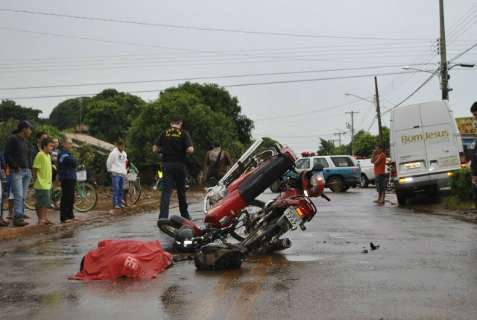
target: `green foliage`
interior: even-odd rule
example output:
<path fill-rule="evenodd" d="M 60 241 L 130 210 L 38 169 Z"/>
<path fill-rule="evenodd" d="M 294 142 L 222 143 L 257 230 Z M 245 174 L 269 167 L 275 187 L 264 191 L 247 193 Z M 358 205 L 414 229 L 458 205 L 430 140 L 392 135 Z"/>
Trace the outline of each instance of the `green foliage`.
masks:
<path fill-rule="evenodd" d="M 336 146 L 333 141 L 326 140 L 324 139 L 320 139 L 320 146 L 318 152 L 319 155 L 339 155 L 348 154 L 349 152 L 349 146 L 347 145 Z"/>
<path fill-rule="evenodd" d="M 368 132 L 361 130 L 356 133 L 354 139 L 353 147 L 353 151 L 354 155 L 359 157 L 370 158 L 375 147 L 379 142 L 379 135 L 373 135 Z M 320 146 L 318 151 L 320 155 L 328 155 L 347 154 L 351 154 L 351 144 L 344 145 L 340 146 L 335 146 L 333 141 L 325 140 L 320 138 Z M 383 133 L 384 147 L 388 154 L 389 152 L 389 143 L 390 131 L 388 127 L 383 127 Z"/>
<path fill-rule="evenodd" d="M 90 145 L 81 145 L 74 155 L 78 156 L 79 163 L 85 166 L 87 170 L 88 174 L 88 178 L 93 180 L 102 185 L 109 185 L 110 181 L 109 175 L 106 169 L 106 161 L 108 155 L 103 153 L 98 152 L 95 148 Z"/>
<path fill-rule="evenodd" d="M 183 84 L 166 90 L 160 95 L 176 92 L 188 93 L 193 95 L 199 99 L 201 103 L 210 107 L 213 112 L 217 112 L 223 114 L 234 122 L 236 127 L 235 129 L 239 142 L 245 145 L 251 143 L 251 132 L 253 128 L 253 121 L 241 114 L 241 107 L 237 98 L 231 96 L 229 92 L 215 84 L 203 84 L 187 82 Z"/>
<path fill-rule="evenodd" d="M 160 98 L 144 107 L 139 117 L 134 121 L 129 133 L 127 146 L 130 157 L 134 162 L 144 166 L 156 164 L 158 160 L 156 155 L 152 153 L 152 146 L 163 131 L 167 129 L 173 116 L 179 113 L 184 119 L 185 129 L 188 130 L 193 140 L 196 151 L 191 160 L 193 170 L 192 174 L 196 175 L 201 165 L 207 150 L 211 149 L 214 144 L 219 144 L 234 157 L 238 157 L 244 150 L 244 146 L 238 138 L 236 123 L 228 116 L 220 112 L 214 112 L 212 107 L 205 104 L 203 99 L 185 90 L 167 90 L 161 94 Z"/>
<path fill-rule="evenodd" d="M 51 125 L 41 123 L 34 123 L 33 126 L 32 141 L 34 141 L 34 137 L 35 137 L 37 132 L 46 132 L 49 138 L 57 138 L 61 140 L 65 137 L 64 136 L 62 132 L 57 128 Z"/>
<path fill-rule="evenodd" d="M 80 118 L 80 113 L 84 113 L 81 116 L 84 122 L 84 114 L 86 107 L 90 102 L 92 98 L 86 97 L 82 97 L 80 98 L 69 99 L 62 102 L 55 107 L 49 116 L 49 120 L 51 124 L 63 130 L 69 128 L 73 128 L 79 125 Z"/>
<path fill-rule="evenodd" d="M 128 127 L 127 115 L 120 106 L 112 102 L 102 101 L 98 101 L 89 105 L 88 113 L 85 120 L 88 124 L 90 133 L 97 138 L 111 142 L 115 142 L 126 135 Z"/>
<path fill-rule="evenodd" d="M 377 136 L 373 136 L 368 132 L 361 130 L 355 136 L 355 137 L 353 145 L 353 151 L 354 155 L 367 158 L 371 157 L 373 151 L 375 147 L 379 140 Z"/>
<path fill-rule="evenodd" d="M 80 109 L 82 113 L 82 123 L 88 125 L 90 134 L 98 138 L 111 142 L 115 142 L 121 138 L 125 138 L 133 120 L 139 115 L 145 103 L 140 97 L 112 89 L 106 89 L 95 96 L 91 98 L 79 98 L 66 100 L 59 104 L 52 112 L 50 116 L 50 123 L 63 129 L 76 127 L 79 123 Z"/>
<path fill-rule="evenodd" d="M 454 195 L 450 195 L 450 196 L 445 197 L 443 201 L 445 207 L 452 210 L 463 210 L 474 209 L 474 202 L 470 200 L 462 200 L 458 197 Z"/>
<path fill-rule="evenodd" d="M 473 197 L 473 190 L 472 181 L 471 170 L 467 168 L 463 168 L 453 174 L 450 180 L 451 190 L 451 194 L 459 199 L 463 201 L 471 200 Z"/>
<path fill-rule="evenodd" d="M 5 144 L 7 139 L 17 127 L 18 120 L 11 119 L 4 122 L 0 123 L 0 150 L 4 150 Z"/>
<path fill-rule="evenodd" d="M 29 140 L 33 143 L 35 136 L 37 132 L 46 132 L 49 137 L 61 139 L 63 138 L 63 134 L 55 127 L 44 123 L 33 122 L 33 127 L 32 138 Z M 18 120 L 10 119 L 0 124 L 0 150 L 3 150 L 7 139 L 17 127 Z"/>
<path fill-rule="evenodd" d="M 10 100 L 2 100 L 0 104 L 0 122 L 6 121 L 10 119 L 14 119 L 18 121 L 20 120 L 39 121 L 39 115 L 42 111 L 34 109 L 23 107 L 19 105 L 14 101 Z"/>

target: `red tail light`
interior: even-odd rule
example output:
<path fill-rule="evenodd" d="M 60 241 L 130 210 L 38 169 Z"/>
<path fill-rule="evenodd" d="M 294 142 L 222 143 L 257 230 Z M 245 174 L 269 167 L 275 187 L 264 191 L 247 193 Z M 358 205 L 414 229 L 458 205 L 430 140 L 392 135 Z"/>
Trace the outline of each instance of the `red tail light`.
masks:
<path fill-rule="evenodd" d="M 392 162 L 391 165 L 391 177 L 397 177 L 397 171 L 396 162 Z"/>
<path fill-rule="evenodd" d="M 467 160 L 464 152 L 459 152 L 460 160 L 461 165 L 463 165 L 467 163 Z"/>

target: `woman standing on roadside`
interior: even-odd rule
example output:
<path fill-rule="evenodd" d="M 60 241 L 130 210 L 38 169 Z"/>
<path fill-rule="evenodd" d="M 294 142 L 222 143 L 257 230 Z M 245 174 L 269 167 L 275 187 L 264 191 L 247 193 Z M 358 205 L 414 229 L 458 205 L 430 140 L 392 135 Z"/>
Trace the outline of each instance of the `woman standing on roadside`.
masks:
<path fill-rule="evenodd" d="M 73 211 L 75 195 L 76 175 L 77 160 L 70 152 L 72 146 L 72 142 L 69 138 L 65 138 L 63 145 L 63 147 L 58 156 L 58 176 L 61 184 L 62 194 L 60 208 L 60 219 L 62 223 L 69 223 L 76 220 Z"/>

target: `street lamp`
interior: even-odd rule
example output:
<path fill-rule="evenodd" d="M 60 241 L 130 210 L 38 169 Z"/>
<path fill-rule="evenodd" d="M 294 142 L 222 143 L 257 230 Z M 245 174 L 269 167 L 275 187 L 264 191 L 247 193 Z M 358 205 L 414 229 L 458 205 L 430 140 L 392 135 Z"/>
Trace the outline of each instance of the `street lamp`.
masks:
<path fill-rule="evenodd" d="M 405 66 L 400 69 L 407 70 L 411 70 L 421 72 L 429 73 L 432 75 L 439 73 L 440 69 L 440 67 L 434 70 L 427 70 L 413 67 L 409 66 Z M 448 71 L 456 67 L 470 68 L 474 68 L 476 64 L 471 64 L 457 63 L 459 64 L 454 64 L 447 68 L 447 72 Z M 453 90 L 452 88 L 446 88 L 447 92 L 449 92 Z M 447 74 L 447 79 L 445 80 L 450 80 L 450 75 Z M 441 81 L 441 89 L 443 88 L 442 85 L 442 78 Z"/>
<path fill-rule="evenodd" d="M 361 100 L 368 102 L 372 104 L 375 104 L 375 101 L 370 100 L 366 98 L 353 94 L 349 93 L 344 93 L 345 96 L 349 96 L 354 97 Z"/>
<path fill-rule="evenodd" d="M 433 74 L 438 72 L 437 71 L 440 69 L 438 68 L 435 70 L 427 70 L 409 66 L 403 66 L 402 69 L 405 70 L 409 70 L 421 72 L 429 73 Z M 475 64 L 470 64 L 458 63 L 460 64 L 455 64 L 451 65 L 448 69 L 449 70 L 453 69 L 455 67 L 474 68 L 475 66 Z"/>

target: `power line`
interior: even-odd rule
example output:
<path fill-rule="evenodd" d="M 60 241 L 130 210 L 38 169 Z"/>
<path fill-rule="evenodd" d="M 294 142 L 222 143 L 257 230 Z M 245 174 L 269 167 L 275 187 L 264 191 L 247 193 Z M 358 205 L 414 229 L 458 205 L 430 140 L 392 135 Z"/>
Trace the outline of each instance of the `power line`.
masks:
<path fill-rule="evenodd" d="M 413 44 L 405 45 L 398 43 L 387 43 L 385 44 L 356 44 L 338 45 L 316 46 L 292 47 L 273 47 L 267 48 L 247 49 L 225 50 L 221 50 L 220 53 L 232 56 L 236 54 L 253 52 L 276 53 L 283 51 L 312 50 L 316 53 L 315 49 L 321 49 L 328 51 L 336 49 L 341 50 L 347 50 L 360 51 L 364 50 L 368 51 L 385 50 L 395 51 L 401 49 L 418 49 L 424 47 L 429 49 L 429 45 L 422 44 L 422 45 Z M 131 54 L 111 55 L 66 57 L 62 56 L 52 57 L 41 57 L 19 58 L 2 58 L 3 61 L 9 61 L 6 63 L 15 63 L 16 60 L 19 63 L 24 63 L 29 61 L 36 62 L 52 60 L 53 63 L 58 63 L 58 60 L 72 60 L 85 61 L 110 59 L 136 57 L 157 57 L 157 53 L 153 54 Z M 184 55 L 201 55 L 214 56 L 219 53 L 207 53 L 185 52 L 175 52 L 174 55 L 168 57 L 177 57 L 179 54 Z M 463 44 L 458 46 L 465 46 Z"/>
<path fill-rule="evenodd" d="M 298 113 L 294 113 L 276 116 L 260 118 L 253 119 L 255 120 L 253 121 L 273 120 L 282 119 L 287 119 L 297 117 L 314 114 L 318 112 L 322 112 L 330 110 L 332 110 L 350 105 L 350 104 L 354 102 L 346 102 L 348 103 L 344 103 L 340 104 L 312 110 L 305 112 Z"/>
<path fill-rule="evenodd" d="M 128 24 L 144 26 L 167 28 L 176 29 L 213 32 L 232 33 L 237 33 L 251 35 L 261 35 L 289 37 L 308 38 L 335 39 L 362 40 L 407 41 L 417 41 L 428 40 L 430 39 L 416 38 L 396 38 L 374 37 L 331 35 L 308 34 L 300 33 L 276 32 L 257 31 L 242 29 L 237 29 L 221 28 L 170 24 L 146 22 L 134 20 L 117 19 L 111 18 L 75 15 L 49 12 L 41 11 L 25 10 L 9 8 L 0 8 L 0 11 L 7 12 L 34 15 L 39 15 L 74 19 L 112 23 Z"/>
<path fill-rule="evenodd" d="M 430 82 L 435 75 L 440 72 L 440 68 L 437 68 L 429 77 L 410 94 L 400 102 L 399 103 L 383 113 L 383 114 L 389 112 L 395 108 L 401 105 L 407 101 L 418 92 L 426 85 Z M 458 59 L 470 51 L 477 47 L 477 43 L 476 43 L 471 46 L 450 60 L 449 59 L 449 63 L 451 63 Z"/>
<path fill-rule="evenodd" d="M 205 79 L 219 79 L 232 78 L 253 77 L 270 76 L 287 75 L 298 74 L 319 73 L 343 71 L 351 71 L 364 70 L 381 69 L 399 67 L 403 66 L 399 64 L 394 64 L 392 65 L 387 65 L 369 66 L 346 68 L 323 69 L 317 70 L 311 70 L 289 71 L 265 73 L 255 73 L 241 74 L 223 75 L 209 76 L 191 77 L 181 78 L 159 79 L 142 80 L 132 81 L 123 81 L 101 82 L 80 83 L 66 84 L 39 85 L 35 86 L 9 87 L 0 87 L 0 91 L 15 90 L 44 89 L 53 88 L 83 87 L 92 86 L 110 85 L 133 84 L 163 82 L 186 81 L 191 81 Z M 419 66 L 423 64 L 413 64 Z"/>
<path fill-rule="evenodd" d="M 404 48 L 403 51 L 392 49 L 384 49 L 380 50 L 368 49 L 358 50 L 322 51 L 308 50 L 302 51 L 278 52 L 266 52 L 243 56 L 238 56 L 232 53 L 227 55 L 208 54 L 206 55 L 195 53 L 194 56 L 180 56 L 176 55 L 170 56 L 141 56 L 119 57 L 91 58 L 51 61 L 38 61 L 8 62 L 0 63 L 5 68 L 21 68 L 67 66 L 101 65 L 107 63 L 111 65 L 129 63 L 154 62 L 179 62 L 198 61 L 224 59 L 247 59 L 268 58 L 279 59 L 292 57 L 293 58 L 301 58 L 316 57 L 361 57 L 363 56 L 371 58 L 415 56 L 417 53 Z M 423 52 L 420 49 L 416 52 Z"/>
<path fill-rule="evenodd" d="M 33 34 L 56 37 L 65 38 L 84 40 L 110 44 L 118 44 L 132 46 L 157 48 L 171 50 L 191 52 L 212 53 L 222 53 L 215 51 L 186 48 L 172 47 L 155 44 L 147 44 L 135 42 L 122 41 L 102 39 L 90 37 L 82 36 L 69 35 L 60 33 L 44 32 L 30 30 L 10 27 L 0 26 L 0 30 L 4 30 L 22 33 L 26 33 Z"/>
<path fill-rule="evenodd" d="M 304 79 L 284 80 L 261 82 L 242 83 L 234 84 L 224 85 L 222 86 L 228 88 L 235 87 L 244 87 L 253 86 L 272 85 L 281 84 L 296 83 L 313 82 L 335 80 L 351 79 L 366 78 L 376 76 L 387 76 L 400 74 L 413 73 L 418 71 L 402 71 L 400 72 L 374 73 L 368 74 L 364 74 L 344 76 L 317 78 Z M 60 94 L 56 95 L 42 95 L 36 96 L 4 97 L 6 98 L 14 100 L 36 99 L 49 98 L 53 98 L 90 96 L 94 96 L 96 94 Z M 141 90 L 129 91 L 129 93 L 143 93 L 160 92 L 159 88 L 154 90 Z"/>

